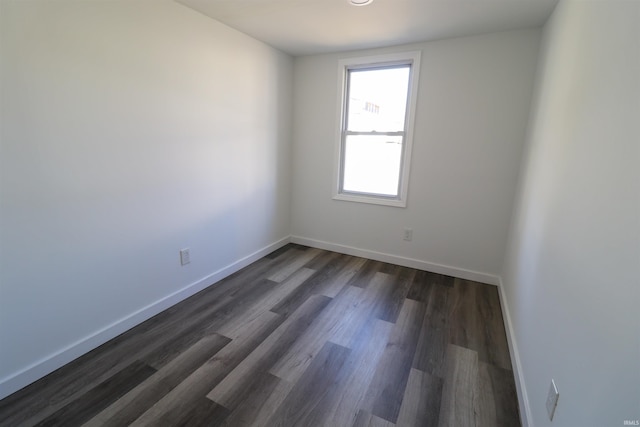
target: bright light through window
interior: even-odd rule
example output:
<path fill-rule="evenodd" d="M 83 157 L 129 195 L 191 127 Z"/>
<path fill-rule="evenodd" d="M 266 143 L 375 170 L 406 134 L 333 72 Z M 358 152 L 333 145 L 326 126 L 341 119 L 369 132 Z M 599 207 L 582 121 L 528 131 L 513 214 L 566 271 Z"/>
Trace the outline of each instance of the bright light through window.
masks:
<path fill-rule="evenodd" d="M 399 179 L 402 156 L 403 136 L 394 133 L 404 132 L 410 65 L 402 65 L 391 68 L 356 69 L 348 71 L 348 91 L 346 128 L 344 134 L 343 192 L 365 193 L 391 197 L 397 197 L 399 193 Z"/>
<path fill-rule="evenodd" d="M 340 136 L 338 190 L 335 199 L 361 201 L 399 206 L 404 206 L 405 201 L 408 172 L 408 156 L 410 152 L 410 142 L 408 138 L 412 105 L 411 99 L 416 86 L 415 75 L 419 54 L 413 53 L 400 60 L 367 63 L 366 60 L 340 64 L 345 75 Z"/>
<path fill-rule="evenodd" d="M 409 80 L 410 66 L 406 65 L 398 68 L 380 69 L 349 70 L 348 83 L 348 110 L 347 131 L 362 131 L 366 132 L 373 131 L 383 132 L 394 131 L 404 131 L 408 84 Z"/>
<path fill-rule="evenodd" d="M 397 196 L 398 190 L 402 148 L 402 138 L 397 136 L 350 135 L 346 137 L 345 143 L 343 189 L 346 191 L 375 194 L 390 196 Z"/>

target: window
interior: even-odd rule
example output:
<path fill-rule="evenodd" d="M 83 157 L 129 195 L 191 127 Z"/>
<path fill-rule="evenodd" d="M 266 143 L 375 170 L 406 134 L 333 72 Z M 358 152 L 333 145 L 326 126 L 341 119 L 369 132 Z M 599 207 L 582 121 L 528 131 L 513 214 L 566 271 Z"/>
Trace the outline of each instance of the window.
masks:
<path fill-rule="evenodd" d="M 340 80 L 339 131 L 336 158 L 337 171 L 334 183 L 334 199 L 403 207 L 406 203 L 413 125 L 413 113 L 415 109 L 420 52 L 352 59 L 340 61 Z"/>

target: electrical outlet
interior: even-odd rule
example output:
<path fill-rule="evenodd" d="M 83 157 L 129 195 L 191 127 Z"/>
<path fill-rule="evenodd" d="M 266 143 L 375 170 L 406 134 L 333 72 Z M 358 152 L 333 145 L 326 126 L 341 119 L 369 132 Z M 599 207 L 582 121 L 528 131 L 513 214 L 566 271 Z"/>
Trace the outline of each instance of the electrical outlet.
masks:
<path fill-rule="evenodd" d="M 180 251 L 180 262 L 182 266 L 183 266 L 190 263 L 190 250 L 189 248 L 185 248 L 181 250 Z"/>
<path fill-rule="evenodd" d="M 403 239 L 403 240 L 408 241 L 412 241 L 413 235 L 413 230 L 410 228 L 404 228 Z"/>
<path fill-rule="evenodd" d="M 553 420 L 554 413 L 558 403 L 559 393 L 555 384 L 554 380 L 552 379 L 546 402 L 546 406 L 550 421 Z"/>

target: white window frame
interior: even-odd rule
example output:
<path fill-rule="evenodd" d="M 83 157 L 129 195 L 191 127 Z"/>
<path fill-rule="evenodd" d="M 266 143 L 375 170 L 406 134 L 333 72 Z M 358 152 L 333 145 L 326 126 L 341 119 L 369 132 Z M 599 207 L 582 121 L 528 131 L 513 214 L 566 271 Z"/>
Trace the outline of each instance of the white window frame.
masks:
<path fill-rule="evenodd" d="M 400 207 L 406 207 L 409 181 L 410 163 L 413 141 L 413 135 L 420 68 L 420 51 L 414 51 L 382 55 L 343 59 L 339 61 L 338 95 L 337 124 L 335 155 L 335 166 L 333 184 L 333 199 L 338 200 L 373 204 Z M 348 98 L 347 90 L 348 82 L 348 70 L 363 69 L 407 64 L 411 65 L 409 81 L 407 105 L 404 132 L 376 132 L 375 135 L 402 135 L 403 139 L 398 196 L 391 196 L 363 193 L 349 192 L 342 189 L 344 161 L 344 144 L 347 133 L 346 126 L 346 118 Z"/>

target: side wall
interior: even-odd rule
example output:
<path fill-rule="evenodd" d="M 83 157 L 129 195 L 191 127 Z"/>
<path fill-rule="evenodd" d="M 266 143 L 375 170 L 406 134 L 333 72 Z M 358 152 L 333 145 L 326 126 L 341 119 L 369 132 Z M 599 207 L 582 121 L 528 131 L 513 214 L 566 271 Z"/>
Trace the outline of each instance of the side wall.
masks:
<path fill-rule="evenodd" d="M 640 422 L 640 240 L 640 14 L 640 3 L 620 1 L 595 2 L 563 1 L 558 6 L 544 30 L 525 159 L 503 275 L 503 302 L 511 322 L 512 346 L 520 366 L 520 394 L 526 426 L 624 426 L 624 420 Z M 550 423 L 545 406 L 546 396 L 553 377 L 561 394 L 554 419 Z"/>
<path fill-rule="evenodd" d="M 40 1 L 0 1 L 1 60 L 0 243 L 0 397 L 7 395 L 106 340 L 237 269 L 288 240 L 290 219 L 290 143 L 293 58 L 172 1 L 134 2 Z M 178 253 L 181 248 L 191 248 L 191 264 L 181 268 Z"/>
<path fill-rule="evenodd" d="M 524 140 L 538 51 L 539 30 L 524 30 L 422 43 L 390 48 L 296 58 L 294 68 L 294 146 L 292 232 L 295 241 L 496 284 L 503 258 Z M 338 60 L 345 58 L 414 50 L 421 50 L 421 68 L 407 208 L 400 208 L 332 200 L 331 188 L 334 171 L 334 155 L 338 101 Z M 403 227 L 414 229 L 412 242 L 403 241 Z"/>

